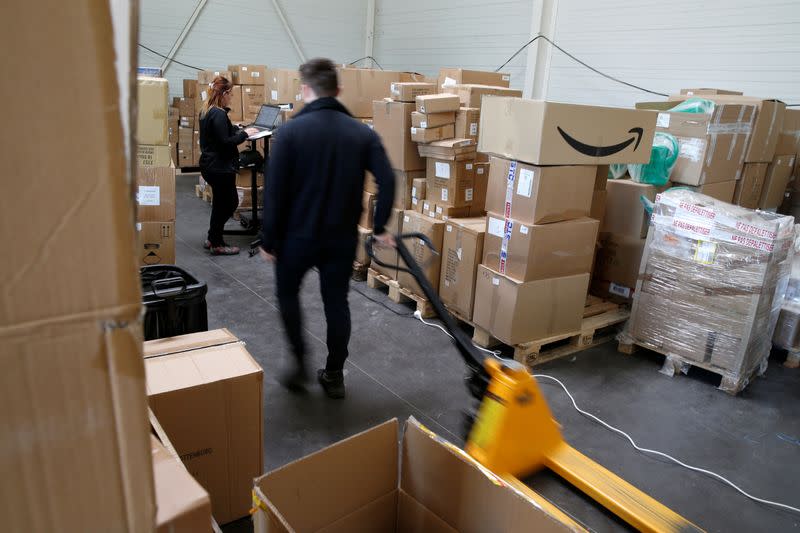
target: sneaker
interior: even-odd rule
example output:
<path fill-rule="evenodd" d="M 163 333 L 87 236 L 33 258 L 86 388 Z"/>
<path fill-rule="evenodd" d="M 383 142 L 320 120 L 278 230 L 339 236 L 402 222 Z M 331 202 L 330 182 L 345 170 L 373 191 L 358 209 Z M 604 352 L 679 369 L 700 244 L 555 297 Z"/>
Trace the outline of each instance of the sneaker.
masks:
<path fill-rule="evenodd" d="M 211 247 L 210 250 L 211 255 L 239 255 L 240 251 L 239 247 L 234 246 L 222 245 L 224 246 Z"/>
<path fill-rule="evenodd" d="M 296 367 L 291 370 L 283 374 L 279 379 L 280 384 L 290 391 L 292 392 L 299 393 L 306 392 L 306 386 L 309 381 L 309 377 L 305 369 Z"/>
<path fill-rule="evenodd" d="M 207 250 L 209 250 L 211 247 L 211 243 L 209 240 L 205 240 L 203 244 L 203 248 Z"/>
<path fill-rule="evenodd" d="M 318 381 L 323 388 L 328 397 L 334 399 L 341 399 L 345 398 L 345 388 L 343 371 L 328 371 L 324 369 L 320 369 L 318 372 Z"/>

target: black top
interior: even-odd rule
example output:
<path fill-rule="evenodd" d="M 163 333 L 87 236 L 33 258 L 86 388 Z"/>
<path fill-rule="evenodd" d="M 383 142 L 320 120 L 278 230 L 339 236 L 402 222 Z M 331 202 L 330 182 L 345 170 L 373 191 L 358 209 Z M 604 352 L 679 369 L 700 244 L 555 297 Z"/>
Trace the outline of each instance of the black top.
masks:
<path fill-rule="evenodd" d="M 249 135 L 242 129 L 233 125 L 228 117 L 228 108 L 211 107 L 205 115 L 200 117 L 199 124 L 201 155 L 199 159 L 200 169 L 216 172 L 236 172 L 238 168 L 239 154 L 237 146 L 246 140 Z"/>
<path fill-rule="evenodd" d="M 379 189 L 374 220 L 374 234 L 382 234 L 394 200 L 394 175 L 379 136 L 366 125 L 354 119 L 347 110 L 335 97 L 324 97 L 309 103 L 291 120 L 276 132 L 269 161 L 264 192 L 264 217 L 261 236 L 262 247 L 269 253 L 280 252 L 283 243 L 290 239 L 299 239 L 328 244 L 357 238 L 357 226 L 362 210 L 362 198 L 366 169 L 374 175 Z"/>

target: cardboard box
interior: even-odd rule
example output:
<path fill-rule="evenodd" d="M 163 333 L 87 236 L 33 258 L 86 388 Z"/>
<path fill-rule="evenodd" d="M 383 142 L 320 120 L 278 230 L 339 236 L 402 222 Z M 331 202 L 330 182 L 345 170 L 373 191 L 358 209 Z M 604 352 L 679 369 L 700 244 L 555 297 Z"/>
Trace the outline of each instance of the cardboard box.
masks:
<path fill-rule="evenodd" d="M 193 118 L 195 115 L 195 99 L 191 97 L 174 97 L 172 104 L 173 106 L 178 108 L 179 113 L 179 117 L 184 117 Z"/>
<path fill-rule="evenodd" d="M 390 95 L 393 100 L 404 102 L 415 102 L 417 96 L 432 94 L 437 93 L 436 84 L 424 82 L 395 82 L 390 84 Z"/>
<path fill-rule="evenodd" d="M 473 315 L 473 322 L 504 343 L 512 345 L 578 331 L 581 325 L 589 281 L 589 273 L 525 282 L 519 282 L 500 274 L 484 265 L 479 265 L 476 279 L 475 300 Z"/>
<path fill-rule="evenodd" d="M 236 82 L 233 78 L 233 73 L 229 70 L 203 70 L 198 72 L 198 77 L 197 79 L 198 83 L 207 86 L 212 83 L 215 78 L 219 76 L 224 77 L 232 83 L 236 84 Z"/>
<path fill-rule="evenodd" d="M 471 320 L 474 300 L 474 293 L 477 268 L 483 256 L 485 220 L 482 216 L 477 218 L 452 218 L 446 223 L 441 253 L 442 262 L 439 286 L 439 294 L 443 302 L 451 309 L 467 320 Z"/>
<path fill-rule="evenodd" d="M 593 194 L 589 217 L 599 221 L 600 223 L 600 227 L 602 227 L 607 207 L 607 190 L 595 190 Z"/>
<path fill-rule="evenodd" d="M 434 203 L 430 208 L 433 212 L 433 218 L 438 220 L 447 221 L 451 219 L 459 218 L 461 219 L 469 217 L 470 207 L 456 207 Z"/>
<path fill-rule="evenodd" d="M 155 524 L 157 533 L 191 533 L 210 530 L 212 521 L 209 495 L 189 473 L 181 462 L 179 457 L 173 456 L 170 452 L 155 436 L 151 435 L 152 465 L 154 481 L 157 511 Z"/>
<path fill-rule="evenodd" d="M 420 233 L 426 235 L 431 241 L 436 252 L 442 249 L 445 222 L 411 211 L 406 211 L 403 216 L 402 229 L 403 233 Z M 438 292 L 442 256 L 434 253 L 418 239 L 408 239 L 405 243 L 411 254 L 420 266 L 434 290 Z M 405 288 L 418 295 L 424 296 L 420 287 L 411 274 L 401 271 L 398 276 L 398 281 L 401 287 Z"/>
<path fill-rule="evenodd" d="M 454 137 L 454 125 L 452 124 L 442 126 L 425 128 L 410 127 L 412 141 L 423 143 L 427 143 L 452 138 Z"/>
<path fill-rule="evenodd" d="M 686 89 L 680 89 L 680 95 L 693 96 L 718 95 L 742 95 L 743 93 L 739 91 L 727 90 L 715 88 L 690 88 Z"/>
<path fill-rule="evenodd" d="M 405 425 L 401 441 L 397 420 L 392 420 L 344 440 L 256 479 L 253 492 L 258 503 L 253 519 L 255 533 L 278 531 L 361 531 L 388 532 L 519 531 L 523 530 L 548 532 L 578 530 L 579 526 L 564 516 L 547 515 L 540 504 L 505 483 L 499 483 L 485 473 L 485 469 L 455 446 L 429 431 L 412 417 Z"/>
<path fill-rule="evenodd" d="M 415 104 L 389 101 L 374 101 L 373 129 L 381 138 L 393 168 L 401 170 L 419 170 L 425 168 L 425 163 L 417 150 L 417 144 L 412 141 L 410 129 L 411 125 L 411 113 L 415 108 Z"/>
<path fill-rule="evenodd" d="M 290 104 L 292 108 L 288 115 L 291 117 L 298 113 L 305 105 L 303 100 L 301 86 L 302 82 L 298 71 L 289 69 L 269 69 L 267 72 L 267 96 L 269 104 Z"/>
<path fill-rule="evenodd" d="M 754 209 L 758 208 L 758 205 L 766 178 L 767 169 L 769 165 L 766 163 L 745 163 L 741 179 L 736 182 L 736 186 L 734 194 L 734 203 L 745 208 Z"/>
<path fill-rule="evenodd" d="M 457 161 L 475 160 L 476 156 L 476 146 L 474 141 L 470 139 L 462 139 L 454 138 L 430 143 L 417 145 L 419 155 L 423 157 L 442 159 Z"/>
<path fill-rule="evenodd" d="M 358 226 L 358 231 L 359 237 L 356 252 L 355 262 L 363 266 L 370 266 L 371 258 L 367 255 L 366 246 L 367 239 L 373 235 L 373 230 Z"/>
<path fill-rule="evenodd" d="M 596 190 L 606 190 L 607 183 L 608 179 L 609 169 L 609 165 L 598 165 L 597 170 L 594 189 Z"/>
<path fill-rule="evenodd" d="M 420 201 L 415 210 L 417 212 L 424 215 L 435 219 L 436 217 L 435 209 L 436 205 L 432 200 L 425 199 Z"/>
<path fill-rule="evenodd" d="M 422 200 L 426 199 L 426 190 L 427 178 L 417 178 L 412 181 L 412 188 L 411 193 L 412 199 Z"/>
<path fill-rule="evenodd" d="M 488 186 L 486 196 L 486 210 L 503 214 L 507 217 L 516 219 L 525 224 L 540 224 L 588 216 L 590 212 L 596 169 L 592 166 L 564 166 L 544 167 L 529 165 L 492 156 L 490 164 Z M 506 200 L 508 187 L 513 189 L 508 207 Z"/>
<path fill-rule="evenodd" d="M 730 105 L 716 105 L 712 114 L 664 112 L 658 114 L 658 130 L 672 134 L 677 138 L 680 148 L 679 157 L 670 175 L 670 180 L 688 185 L 698 185 L 739 179 L 756 114 L 756 106 Z"/>
<path fill-rule="evenodd" d="M 267 82 L 267 67 L 263 65 L 243 65 L 229 65 L 228 68 L 230 70 L 231 76 L 230 80 L 237 85 L 255 85 L 265 86 Z"/>
<path fill-rule="evenodd" d="M 167 121 L 168 113 L 168 83 L 165 78 L 137 77 L 137 113 L 136 138 L 138 143 L 149 145 L 168 145 Z"/>
<path fill-rule="evenodd" d="M 782 125 L 775 148 L 775 154 L 785 155 L 796 154 L 800 154 L 800 109 L 787 108 L 784 112 L 784 116 Z"/>
<path fill-rule="evenodd" d="M 742 180 L 729 180 L 731 181 L 720 182 L 695 186 L 689 186 L 690 189 L 695 191 L 728 203 L 733 203 L 734 195 L 737 183 Z"/>
<path fill-rule="evenodd" d="M 173 222 L 175 218 L 176 197 L 175 188 L 175 167 L 141 167 L 137 169 L 136 183 L 137 187 L 136 197 L 138 206 L 137 211 L 137 222 L 161 221 Z"/>
<path fill-rule="evenodd" d="M 193 130 L 192 139 L 193 152 L 192 153 L 192 167 L 199 167 L 199 161 L 202 151 L 200 145 L 199 130 Z"/>
<path fill-rule="evenodd" d="M 263 371 L 238 339 L 225 329 L 144 342 L 144 352 L 149 404 L 190 473 L 210 494 L 214 517 L 221 525 L 247 515 L 252 503 L 250 495 L 253 479 L 263 471 L 262 385 Z"/>
<path fill-rule="evenodd" d="M 140 166 L 148 166 L 165 167 L 171 164 L 170 146 L 153 145 L 145 145 L 139 144 L 137 147 L 137 164 Z"/>
<path fill-rule="evenodd" d="M 174 222 L 137 222 L 136 227 L 138 234 L 137 240 L 138 244 L 139 264 L 144 265 L 167 264 L 175 264 L 175 239 Z"/>
<path fill-rule="evenodd" d="M 481 108 L 483 99 L 486 96 L 522 97 L 522 91 L 499 86 L 494 86 L 474 84 L 458 84 L 460 85 L 449 86 L 444 89 L 446 92 L 457 95 L 462 106 L 469 108 Z"/>
<path fill-rule="evenodd" d="M 193 79 L 182 79 L 183 92 L 183 96 L 187 98 L 197 98 L 197 80 Z"/>
<path fill-rule="evenodd" d="M 782 127 L 786 105 L 778 100 L 764 99 L 746 96 L 721 94 L 719 95 L 704 95 L 703 98 L 709 99 L 720 105 L 737 105 L 756 106 L 757 110 L 755 119 L 752 124 L 751 134 L 746 149 L 744 162 L 771 162 L 774 155 L 781 155 L 775 150 Z M 684 101 L 689 95 L 675 95 L 668 98 L 672 101 Z"/>
<path fill-rule="evenodd" d="M 177 164 L 179 168 L 192 168 L 194 159 L 193 154 L 193 150 L 191 146 L 188 148 L 182 148 L 180 143 L 177 150 L 178 155 L 178 159 Z"/>
<path fill-rule="evenodd" d="M 429 94 L 416 97 L 416 111 L 420 113 L 427 114 L 451 112 L 456 112 L 459 108 L 459 101 L 458 97 L 450 94 Z"/>
<path fill-rule="evenodd" d="M 509 87 L 510 83 L 510 75 L 506 73 L 490 72 L 469 70 L 458 68 L 440 68 L 438 80 L 438 87 L 449 86 L 464 84 L 476 84 L 503 87 Z"/>
<path fill-rule="evenodd" d="M 795 155 L 777 155 L 768 167 L 764 185 L 759 203 L 759 209 L 765 209 L 776 208 L 781 205 L 784 198 L 784 193 L 791 178 L 795 163 Z"/>
<path fill-rule="evenodd" d="M 235 123 L 243 121 L 243 106 L 242 87 L 237 85 L 232 88 L 232 98 L 230 104 L 230 110 L 228 114 L 230 120 Z"/>
<path fill-rule="evenodd" d="M 392 83 L 410 81 L 419 81 L 414 79 L 414 75 L 403 72 L 343 67 L 337 69 L 340 87 L 339 101 L 347 108 L 354 117 L 364 118 L 373 117 L 373 111 L 377 111 L 373 106 L 373 101 L 390 97 L 390 88 Z"/>
<path fill-rule="evenodd" d="M 397 265 L 398 267 L 398 255 L 396 249 L 392 248 L 381 248 L 375 247 L 374 252 L 376 261 L 372 262 L 371 267 L 378 272 L 387 276 L 392 279 L 396 280 L 398 276 Z M 393 208 L 392 213 L 385 227 L 387 232 L 397 235 L 402 234 L 404 210 Z M 388 267 L 380 265 L 377 261 L 385 263 Z"/>
<path fill-rule="evenodd" d="M 451 124 L 455 124 L 456 118 L 456 112 L 430 113 L 426 114 L 415 111 L 411 113 L 411 123 L 413 127 L 424 128 L 431 128 Z"/>
<path fill-rule="evenodd" d="M 486 214 L 486 200 L 490 168 L 489 163 L 474 163 L 474 171 L 473 200 L 470 209 L 470 217 L 483 216 Z"/>
<path fill-rule="evenodd" d="M 426 195 L 427 199 L 440 204 L 456 207 L 462 207 L 469 206 L 473 199 L 474 171 L 474 163 L 470 161 L 452 161 L 427 158 L 427 180 Z"/>
<path fill-rule="evenodd" d="M 567 104 L 507 97 L 487 96 L 482 103 L 478 151 L 539 165 L 569 165 L 578 164 L 593 165 L 613 163 L 649 163 L 657 116 L 654 111 Z"/>
<path fill-rule="evenodd" d="M 374 214 L 377 196 L 376 194 L 364 191 L 362 197 L 362 213 L 358 225 L 371 230 L 373 228 L 374 220 Z"/>
<path fill-rule="evenodd" d="M 518 281 L 530 281 L 554 277 L 590 272 L 594 255 L 600 222 L 590 218 L 584 218 L 548 224 L 528 225 L 512 219 L 505 219 L 500 215 L 489 212 L 486 218 L 486 233 L 482 264 Z"/>
<path fill-rule="evenodd" d="M 236 177 L 236 187 L 250 189 L 252 186 L 252 169 L 248 168 L 238 170 Z M 264 177 L 263 173 L 257 172 L 256 175 L 256 179 L 257 187 L 259 188 L 263 187 L 264 183 Z"/>
<path fill-rule="evenodd" d="M 660 190 L 652 185 L 635 182 L 629 179 L 608 180 L 607 187 L 606 209 L 601 232 L 628 236 L 638 238 L 646 237 L 649 224 L 649 219 L 640 198 L 643 196 L 653 202 Z"/>
<path fill-rule="evenodd" d="M 610 233 L 602 236 L 594 271 L 594 279 L 609 282 L 617 287 L 609 287 L 609 292 L 629 299 L 635 290 L 639 274 L 640 264 L 645 247 L 646 239 Z"/>
<path fill-rule="evenodd" d="M 248 186 L 246 187 L 237 187 L 237 194 L 239 202 L 237 208 L 238 211 L 251 210 L 253 203 L 252 186 Z M 263 187 L 258 187 L 256 194 L 259 209 L 263 207 Z"/>
<path fill-rule="evenodd" d="M 477 142 L 479 132 L 480 108 L 461 107 L 456 114 L 455 131 L 455 137 L 460 138 L 468 138 Z"/>
<path fill-rule="evenodd" d="M 420 180 L 425 181 L 425 171 L 421 170 L 409 171 L 395 170 L 395 194 L 394 207 L 401 209 L 411 208 L 412 204 L 412 189 L 414 182 Z"/>
<path fill-rule="evenodd" d="M 242 92 L 243 114 L 257 114 L 259 112 L 261 105 L 267 103 L 266 93 L 266 89 L 264 85 L 246 85 L 241 87 Z"/>

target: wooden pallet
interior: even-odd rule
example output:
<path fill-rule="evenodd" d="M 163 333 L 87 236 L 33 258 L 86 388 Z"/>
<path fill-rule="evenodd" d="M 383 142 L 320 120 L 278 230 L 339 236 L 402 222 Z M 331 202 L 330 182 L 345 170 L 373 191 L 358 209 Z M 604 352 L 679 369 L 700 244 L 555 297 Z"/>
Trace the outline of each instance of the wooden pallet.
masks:
<path fill-rule="evenodd" d="M 197 184 L 195 186 L 195 193 L 198 198 L 202 198 L 203 196 L 203 191 L 201 185 Z"/>
<path fill-rule="evenodd" d="M 787 353 L 787 357 L 783 365 L 784 367 L 793 369 L 800 368 L 800 352 L 794 352 L 790 351 Z"/>
<path fill-rule="evenodd" d="M 393 302 L 398 303 L 411 302 L 416 305 L 416 310 L 420 312 L 423 318 L 429 318 L 435 316 L 435 312 L 431 304 L 426 298 L 416 295 L 407 289 L 400 286 L 398 282 L 378 272 L 371 268 L 367 268 L 367 286 L 374 289 L 384 286 L 388 288 L 388 296 Z"/>
<path fill-rule="evenodd" d="M 207 187 L 203 192 L 203 198 L 206 202 L 211 203 L 212 201 L 212 193 L 209 187 Z"/>
<path fill-rule="evenodd" d="M 367 265 L 362 264 L 357 261 L 354 261 L 353 264 L 352 279 L 356 281 L 363 281 L 367 280 L 367 272 L 369 267 L 368 263 Z"/>
<path fill-rule="evenodd" d="M 738 395 L 757 376 L 762 375 L 766 368 L 761 365 L 757 365 L 749 372 L 737 377 L 726 374 L 720 369 L 707 363 L 688 359 L 663 351 L 651 346 L 646 346 L 635 343 L 618 342 L 618 352 L 629 355 L 645 350 L 663 355 L 665 358 L 660 373 L 673 377 L 681 373 L 687 373 L 689 367 L 697 367 L 713 373 L 719 375 L 721 379 L 718 389 L 732 395 Z"/>
<path fill-rule="evenodd" d="M 580 329 L 566 333 L 515 345 L 512 346 L 515 360 L 524 364 L 529 368 L 582 351 L 614 339 L 621 323 L 625 322 L 630 316 L 630 311 L 624 306 L 589 295 L 587 299 Z M 478 345 L 485 348 L 493 348 L 503 343 L 479 326 L 475 326 L 473 342 Z"/>

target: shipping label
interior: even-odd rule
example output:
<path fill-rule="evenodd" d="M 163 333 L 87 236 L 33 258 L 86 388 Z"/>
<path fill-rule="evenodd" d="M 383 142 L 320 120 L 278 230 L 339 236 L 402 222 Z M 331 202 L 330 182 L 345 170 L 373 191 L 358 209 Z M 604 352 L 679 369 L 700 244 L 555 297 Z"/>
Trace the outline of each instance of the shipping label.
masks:
<path fill-rule="evenodd" d="M 611 282 L 609 285 L 609 293 L 617 295 L 626 298 L 630 298 L 631 290 L 630 288 Z"/>
<path fill-rule="evenodd" d="M 435 162 L 435 176 L 441 178 L 450 179 L 450 166 L 448 163 L 440 162 Z"/>
<path fill-rule="evenodd" d="M 465 200 L 471 202 L 473 199 L 473 189 L 471 188 L 465 190 Z"/>
<path fill-rule="evenodd" d="M 160 186 L 138 186 L 137 201 L 140 206 L 160 206 Z"/>
<path fill-rule="evenodd" d="M 699 240 L 698 240 L 695 248 L 694 261 L 703 264 L 713 264 L 716 254 L 717 243 Z"/>
<path fill-rule="evenodd" d="M 679 138 L 679 157 L 687 159 L 693 162 L 697 162 L 701 160 L 706 146 L 706 142 L 704 139 L 690 138 Z"/>
<path fill-rule="evenodd" d="M 477 135 L 478 127 L 478 123 L 471 123 L 469 132 L 470 136 L 475 136 Z"/>
<path fill-rule="evenodd" d="M 441 197 L 442 201 L 448 201 L 448 190 L 447 188 L 443 188 L 442 190 L 441 188 Z"/>
<path fill-rule="evenodd" d="M 491 235 L 502 238 L 504 225 L 503 220 L 492 217 L 488 217 L 487 232 Z"/>
<path fill-rule="evenodd" d="M 660 128 L 669 128 L 671 115 L 668 113 L 658 113 L 656 126 Z"/>
<path fill-rule="evenodd" d="M 516 193 L 521 196 L 529 198 L 531 197 L 533 184 L 534 172 L 529 169 L 521 169 L 518 183 Z"/>

